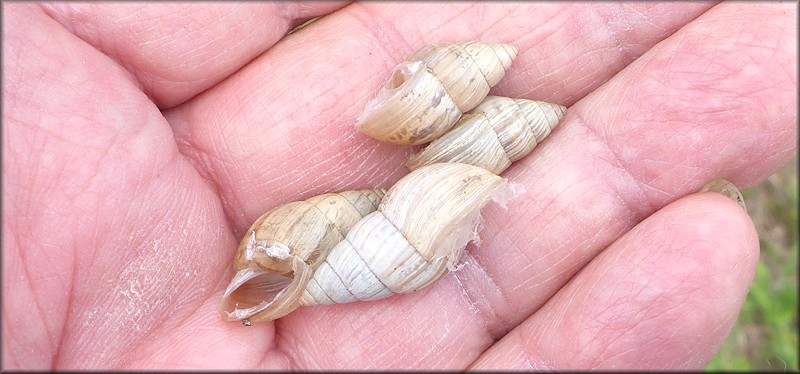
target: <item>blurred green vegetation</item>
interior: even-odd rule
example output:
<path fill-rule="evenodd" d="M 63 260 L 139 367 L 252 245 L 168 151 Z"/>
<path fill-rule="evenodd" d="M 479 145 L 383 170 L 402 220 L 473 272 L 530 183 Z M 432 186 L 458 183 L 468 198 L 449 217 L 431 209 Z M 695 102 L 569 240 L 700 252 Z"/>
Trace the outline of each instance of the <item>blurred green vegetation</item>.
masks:
<path fill-rule="evenodd" d="M 718 354 L 707 367 L 705 371 L 768 371 L 798 371 L 798 238 L 798 195 L 797 156 L 795 159 L 759 185 L 744 192 L 745 203 L 759 233 L 761 254 L 755 278 L 738 320 L 731 333 Z"/>

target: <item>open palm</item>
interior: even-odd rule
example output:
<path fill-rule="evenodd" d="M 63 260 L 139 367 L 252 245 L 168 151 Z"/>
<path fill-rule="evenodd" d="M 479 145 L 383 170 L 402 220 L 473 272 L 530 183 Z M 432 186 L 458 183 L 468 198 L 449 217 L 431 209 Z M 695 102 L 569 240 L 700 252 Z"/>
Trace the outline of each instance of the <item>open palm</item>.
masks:
<path fill-rule="evenodd" d="M 55 4 L 3 3 L 3 368 L 77 369 L 81 368 L 440 369 L 491 368 L 703 368 L 713 357 L 735 321 L 754 274 L 759 249 L 756 231 L 743 209 L 718 194 L 692 194 L 708 181 L 723 177 L 746 189 L 774 172 L 797 152 L 796 4 L 467 4 L 374 3 L 360 4 Z M 390 186 L 408 172 L 402 165 L 413 149 L 380 143 L 355 131 L 355 119 L 384 83 L 394 65 L 425 43 L 466 41 L 507 42 L 519 46 L 519 55 L 493 94 L 559 103 L 570 107 L 566 118 L 544 143 L 502 175 L 527 190 L 506 210 L 491 204 L 485 210 L 481 246 L 470 245 L 462 268 L 429 289 L 378 301 L 299 309 L 281 320 L 247 326 L 222 320 L 218 312 L 222 291 L 232 275 L 231 261 L 241 235 L 260 214 L 283 203 L 333 191 Z M 293 25 L 320 14 L 326 16 L 296 33 L 282 37 Z"/>

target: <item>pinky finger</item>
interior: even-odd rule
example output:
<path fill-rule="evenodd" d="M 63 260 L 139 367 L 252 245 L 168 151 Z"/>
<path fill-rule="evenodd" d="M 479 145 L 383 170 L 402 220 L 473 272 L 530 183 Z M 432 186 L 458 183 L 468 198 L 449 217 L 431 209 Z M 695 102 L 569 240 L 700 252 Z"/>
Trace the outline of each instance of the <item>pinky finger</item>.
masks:
<path fill-rule="evenodd" d="M 701 193 L 685 197 L 663 208 L 642 222 L 598 256 L 538 311 L 481 355 L 471 370 L 497 369 L 703 369 L 716 354 L 735 322 L 755 273 L 759 247 L 757 233 L 745 211 L 734 202 L 717 193 Z"/>

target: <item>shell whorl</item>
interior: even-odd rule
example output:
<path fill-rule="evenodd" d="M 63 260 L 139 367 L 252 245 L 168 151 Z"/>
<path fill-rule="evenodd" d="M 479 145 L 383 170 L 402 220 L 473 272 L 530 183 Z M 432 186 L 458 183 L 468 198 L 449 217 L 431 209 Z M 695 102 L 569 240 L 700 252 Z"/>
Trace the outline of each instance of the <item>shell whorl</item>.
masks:
<path fill-rule="evenodd" d="M 518 51 L 517 47 L 506 44 L 491 44 L 475 42 L 456 44 L 434 44 L 425 46 L 414 52 L 398 65 L 384 88 L 374 99 L 367 103 L 363 113 L 357 118 L 356 129 L 378 140 L 400 145 L 410 145 L 423 144 L 439 137 L 451 128 L 462 114 L 478 105 L 488 94 L 491 87 L 497 84 L 513 61 Z"/>
<path fill-rule="evenodd" d="M 348 231 L 362 218 L 377 209 L 386 191 L 382 189 L 353 190 L 315 196 L 303 201 L 287 203 L 265 213 L 254 222 L 245 234 L 236 253 L 234 263 L 235 274 L 225 292 L 220 312 L 225 319 L 236 320 L 247 318 L 253 321 L 276 319 L 290 312 L 299 306 L 298 297 L 316 268 L 322 263 L 331 249 L 345 238 Z"/>
<path fill-rule="evenodd" d="M 506 44 L 491 44 L 476 42 L 469 42 L 457 44 L 448 44 L 440 43 L 427 45 L 417 50 L 408 57 L 405 61 L 423 61 L 444 86 L 445 90 L 462 112 L 469 111 L 481 102 L 488 94 L 491 88 L 500 81 L 518 53 L 517 47 Z"/>
<path fill-rule="evenodd" d="M 365 217 L 352 228 L 345 239 L 334 247 L 309 281 L 300 301 L 302 305 L 312 305 L 342 303 L 360 300 L 376 300 L 398 293 L 412 292 L 433 284 L 447 274 L 461 257 L 467 243 L 475 238 L 481 208 L 488 203 L 495 191 L 505 183 L 502 178 L 482 168 L 460 163 L 442 163 L 425 166 L 410 173 L 389 190 L 377 210 Z"/>
<path fill-rule="evenodd" d="M 425 165 L 440 162 L 461 162 L 483 167 L 497 174 L 501 173 L 513 163 L 530 153 L 538 143 L 544 140 L 566 115 L 566 106 L 544 102 L 495 96 L 488 96 L 485 100 L 461 118 L 452 130 L 432 142 L 419 152 L 411 156 L 405 164 L 411 171 Z"/>

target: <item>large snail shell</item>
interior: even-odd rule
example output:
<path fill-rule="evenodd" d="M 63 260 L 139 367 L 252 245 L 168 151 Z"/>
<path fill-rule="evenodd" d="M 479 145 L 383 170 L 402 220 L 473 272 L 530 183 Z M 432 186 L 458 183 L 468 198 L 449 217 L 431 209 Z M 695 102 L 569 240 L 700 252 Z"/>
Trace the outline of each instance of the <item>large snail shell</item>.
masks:
<path fill-rule="evenodd" d="M 453 126 L 462 114 L 478 105 L 488 94 L 491 87 L 498 83 L 516 56 L 518 49 L 514 46 L 506 44 L 489 44 L 477 42 L 468 42 L 457 44 L 434 44 L 423 47 L 411 54 L 406 60 L 396 67 L 390 80 L 376 98 L 369 102 L 356 122 L 358 130 L 378 140 L 400 145 L 424 144 L 442 135 Z"/>
<path fill-rule="evenodd" d="M 460 163 L 442 163 L 422 167 L 404 177 L 388 191 L 377 211 L 366 216 L 351 229 L 345 240 L 335 246 L 314 273 L 301 296 L 300 304 L 307 305 L 343 303 L 361 300 L 376 300 L 395 294 L 415 291 L 434 284 L 451 270 L 463 254 L 467 242 L 475 238 L 481 209 L 492 197 L 495 191 L 505 183 L 502 178 L 482 168 Z"/>
<path fill-rule="evenodd" d="M 425 165 L 441 162 L 459 162 L 479 166 L 498 174 L 502 173 L 511 163 L 524 157 L 554 129 L 566 114 L 566 108 L 560 105 L 544 102 L 493 96 L 488 96 L 482 103 L 461 118 L 453 129 L 428 145 L 420 152 L 410 157 L 406 164 L 409 169 L 413 170 Z"/>
<path fill-rule="evenodd" d="M 344 239 L 348 231 L 363 217 L 376 210 L 385 193 L 383 189 L 375 189 L 323 194 L 303 201 L 287 203 L 264 214 L 251 225 L 239 246 L 234 261 L 235 275 L 224 294 L 221 310 L 222 317 L 229 320 L 249 319 L 255 321 L 276 319 L 290 312 L 299 306 L 297 299 L 316 268 L 323 262 L 332 248 Z"/>

